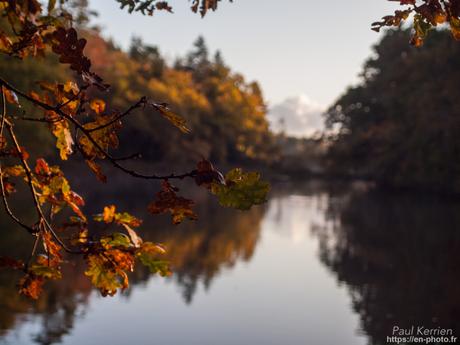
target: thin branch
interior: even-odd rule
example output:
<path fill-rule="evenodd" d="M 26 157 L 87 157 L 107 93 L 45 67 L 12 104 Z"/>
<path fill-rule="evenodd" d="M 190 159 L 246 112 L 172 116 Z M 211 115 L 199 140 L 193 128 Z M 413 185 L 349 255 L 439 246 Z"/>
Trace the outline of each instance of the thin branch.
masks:
<path fill-rule="evenodd" d="M 139 153 L 135 153 L 124 157 L 121 157 L 113 158 L 117 161 L 124 161 L 128 160 L 141 158 L 143 156 Z"/>
<path fill-rule="evenodd" d="M 28 271 L 29 266 L 35 254 L 38 245 L 39 239 L 40 241 L 41 234 L 39 231 L 36 235 L 35 233 L 35 238 L 30 255 L 29 256 L 25 266 L 25 270 Z"/>
<path fill-rule="evenodd" d="M 3 171 L 1 161 L 0 163 L 0 182 L 2 201 L 6 212 L 10 218 L 20 226 L 32 234 L 36 233 L 36 230 L 22 222 L 18 217 L 16 217 L 10 208 L 7 198 L 5 185 L 3 175 Z M 6 121 L 6 101 L 3 86 L 1 86 L 2 102 L 2 111 L 1 118 L 0 133 L 0 137 L 2 136 Z"/>
<path fill-rule="evenodd" d="M 168 175 L 160 175 L 154 174 L 148 175 L 139 173 L 133 170 L 127 168 L 118 163 L 117 159 L 112 156 L 98 144 L 96 140 L 92 136 L 89 130 L 86 128 L 74 118 L 60 109 L 49 105 L 33 98 L 25 93 L 15 88 L 4 80 L 0 78 L 0 84 L 23 97 L 38 106 L 46 110 L 53 111 L 69 121 L 88 138 L 88 139 L 101 154 L 105 158 L 115 167 L 124 172 L 136 178 L 156 180 L 175 179 L 183 179 L 187 177 L 196 177 L 196 171 L 194 170 L 190 172 L 179 174 L 172 173 Z"/>
<path fill-rule="evenodd" d="M 61 109 L 70 103 L 78 99 L 83 91 L 88 88 L 88 85 L 85 85 L 81 87 L 78 92 L 65 102 L 55 107 L 58 109 Z"/>
<path fill-rule="evenodd" d="M 35 122 L 52 123 L 58 122 L 63 120 L 61 118 L 53 119 L 48 119 L 43 117 L 41 118 L 25 117 L 20 117 L 14 116 L 13 119 L 18 120 Z"/>
<path fill-rule="evenodd" d="M 147 98 L 146 97 L 142 97 L 139 101 L 132 105 L 125 111 L 107 123 L 98 127 L 91 129 L 87 129 L 88 133 L 89 133 L 100 130 L 109 126 L 115 123 L 120 120 L 124 117 L 128 115 L 133 111 L 138 108 L 146 104 L 147 100 Z"/>
<path fill-rule="evenodd" d="M 62 247 L 66 251 L 70 253 L 77 253 L 66 246 L 56 233 L 52 227 L 47 220 L 46 216 L 45 216 L 38 199 L 38 194 L 33 183 L 32 175 L 32 171 L 27 161 L 24 157 L 23 153 L 16 136 L 14 132 L 12 124 L 6 122 L 6 127 L 11 138 L 19 155 L 21 163 L 25 171 L 28 185 L 30 189 L 33 199 L 35 207 L 37 211 L 39 217 L 44 223 L 47 229 L 51 233 L 53 237 Z"/>

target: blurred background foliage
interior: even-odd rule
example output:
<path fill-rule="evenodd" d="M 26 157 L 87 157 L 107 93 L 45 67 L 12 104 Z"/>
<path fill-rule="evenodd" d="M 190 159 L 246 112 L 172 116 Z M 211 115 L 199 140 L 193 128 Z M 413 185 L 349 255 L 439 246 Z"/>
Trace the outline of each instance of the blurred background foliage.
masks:
<path fill-rule="evenodd" d="M 144 43 L 140 38 L 133 37 L 129 50 L 123 51 L 110 39 L 104 38 L 98 28 L 89 26 L 92 13 L 87 6 L 87 1 L 75 0 L 68 4 L 70 11 L 75 14 L 80 33 L 88 42 L 84 52 L 91 58 L 94 71 L 102 76 L 111 86 L 111 91 L 92 95 L 106 101 L 110 111 L 123 111 L 144 96 L 160 103 L 167 103 L 173 111 L 184 117 L 192 131 L 185 136 L 151 109 L 139 110 L 127 118 L 120 136 L 122 142 L 120 156 L 140 153 L 149 164 L 177 169 L 188 167 L 201 158 L 205 158 L 224 168 L 234 164 L 255 168 L 279 178 L 318 176 L 327 177 L 368 178 L 387 188 L 408 188 L 454 194 L 460 193 L 460 124 L 457 80 L 460 75 L 460 43 L 452 39 L 448 30 L 433 30 L 422 47 L 416 48 L 408 44 L 411 34 L 409 30 L 399 29 L 386 30 L 379 43 L 374 46 L 372 55 L 364 64 L 359 83 L 345 91 L 323 116 L 329 129 L 313 137 L 295 138 L 282 133 L 275 134 L 270 128 L 267 115 L 269 109 L 259 84 L 247 81 L 244 76 L 232 70 L 219 52 L 210 52 L 203 37 L 198 37 L 186 55 L 172 61 L 163 56 L 159 47 Z M 24 90 L 39 89 L 34 80 L 61 81 L 72 79 L 71 71 L 59 64 L 53 54 L 47 54 L 40 62 L 28 60 L 22 61 L 6 57 L 0 57 L 0 74 L 19 88 Z M 23 141 L 32 153 L 44 152 L 51 156 L 54 152 L 52 140 L 44 124 L 23 122 L 18 129 Z M 25 103 L 21 111 L 29 116 L 37 111 Z"/>
<path fill-rule="evenodd" d="M 120 49 L 110 40 L 104 39 L 97 30 L 80 26 L 81 35 L 88 40 L 85 51 L 91 60 L 94 71 L 102 76 L 111 86 L 110 91 L 93 95 L 106 101 L 110 111 L 123 111 L 144 96 L 158 103 L 167 103 L 172 110 L 185 118 L 192 131 L 187 136 L 169 125 L 161 116 L 150 109 L 138 111 L 126 120 L 120 139 L 130 145 L 120 145 L 127 155 L 138 152 L 150 162 L 162 162 L 165 166 L 172 163 L 176 168 L 189 165 L 204 157 L 220 164 L 234 163 L 251 164 L 271 164 L 277 156 L 274 135 L 270 132 L 266 116 L 267 108 L 259 85 L 255 82 L 247 82 L 243 76 L 231 70 L 224 62 L 218 51 L 211 57 L 203 37 L 199 37 L 188 54 L 170 66 L 157 47 L 145 44 L 138 38 L 133 38 L 129 51 L 125 52 Z M 71 72 L 64 66 L 60 65 L 55 57 L 50 54 L 37 63 L 36 59 L 21 60 L 5 57 L 0 58 L 0 74 L 21 90 L 36 90 L 40 87 L 34 81 L 64 81 L 72 78 Z M 42 151 L 46 145 L 48 154 L 52 154 L 52 141 L 44 125 L 23 123 L 19 129 L 26 147 L 32 147 L 32 153 Z M 19 116 L 32 114 L 37 110 L 25 105 Z M 33 149 L 39 141 L 41 150 Z"/>
<path fill-rule="evenodd" d="M 330 170 L 354 176 L 368 177 L 386 187 L 423 189 L 437 192 L 460 193 L 460 109 L 458 83 L 460 76 L 460 44 L 451 38 L 450 33 L 444 30 L 434 31 L 425 42 L 422 48 L 414 48 L 407 44 L 410 38 L 410 30 L 388 30 L 382 40 L 374 48 L 374 53 L 364 64 L 359 85 L 349 88 L 326 113 L 328 127 L 338 126 L 339 130 L 329 136 L 328 166 Z"/>

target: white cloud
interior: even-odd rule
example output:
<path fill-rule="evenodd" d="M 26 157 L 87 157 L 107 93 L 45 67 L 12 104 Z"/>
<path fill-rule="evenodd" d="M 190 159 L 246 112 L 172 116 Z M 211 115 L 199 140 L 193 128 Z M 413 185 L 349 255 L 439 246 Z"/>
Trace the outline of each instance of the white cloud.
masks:
<path fill-rule="evenodd" d="M 302 93 L 301 95 L 289 98 L 280 103 L 275 105 L 269 109 L 268 118 L 272 130 L 276 132 L 284 131 L 288 136 L 303 137 L 312 136 L 315 132 L 324 131 L 324 121 L 321 115 L 324 112 L 325 108 Z"/>

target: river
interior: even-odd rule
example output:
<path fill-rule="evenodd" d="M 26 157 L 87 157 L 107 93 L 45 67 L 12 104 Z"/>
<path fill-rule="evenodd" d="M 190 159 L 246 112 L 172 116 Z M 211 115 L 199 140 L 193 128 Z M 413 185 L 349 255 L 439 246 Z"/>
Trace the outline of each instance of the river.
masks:
<path fill-rule="evenodd" d="M 215 345 L 298 345 L 302 344 L 329 345 L 385 344 L 395 325 L 451 328 L 460 336 L 460 205 L 458 201 L 402 194 L 384 194 L 373 190 L 363 183 L 333 184 L 313 181 L 274 186 L 267 204 L 245 212 L 223 209 L 205 195 L 197 195 L 199 220 L 178 226 L 170 226 L 166 218 L 146 220 L 142 232 L 143 237 L 161 242 L 168 248 L 168 257 L 175 273 L 169 278 L 150 276 L 143 270 L 136 271 L 131 279 L 131 287 L 124 293 L 111 298 L 104 298 L 91 288 L 83 272 L 83 263 L 65 268 L 65 277 L 61 282 L 48 285 L 42 298 L 33 304 L 18 295 L 10 272 L 2 272 L 0 278 L 0 344 L 27 344 L 124 345 L 128 344 Z M 30 244 L 2 215 L 1 226 L 9 232 L 0 245 L 1 254 L 26 254 Z M 134 191 L 124 205 L 136 215 L 148 217 L 130 198 L 137 198 Z"/>

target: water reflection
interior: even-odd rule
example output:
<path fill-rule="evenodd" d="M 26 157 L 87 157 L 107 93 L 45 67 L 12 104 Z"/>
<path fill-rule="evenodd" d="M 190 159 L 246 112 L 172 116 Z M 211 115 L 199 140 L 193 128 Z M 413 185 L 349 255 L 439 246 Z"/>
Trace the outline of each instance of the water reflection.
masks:
<path fill-rule="evenodd" d="M 127 199 L 119 205 L 146 219 L 143 228 L 142 237 L 146 240 L 162 243 L 168 250 L 166 259 L 170 261 L 174 274 L 170 279 L 181 289 L 184 302 L 190 304 L 200 282 L 206 290 L 210 288 L 213 279 L 217 277 L 223 269 L 230 268 L 238 261 L 247 261 L 251 259 L 259 238 L 261 221 L 266 207 L 259 207 L 250 212 L 238 212 L 221 208 L 202 191 L 194 191 L 199 202 L 197 210 L 200 215 L 200 221 L 185 223 L 180 226 L 172 226 L 169 216 L 153 218 L 146 213 L 145 206 L 126 193 Z M 0 336 L 5 335 L 8 330 L 20 328 L 22 323 L 35 323 L 38 330 L 31 332 L 33 341 L 40 344 L 52 344 L 62 341 L 63 336 L 69 334 L 75 323 L 76 315 L 84 315 L 90 294 L 92 290 L 89 281 L 83 273 L 85 269 L 84 262 L 80 260 L 75 263 L 64 265 L 62 281 L 48 283 L 41 298 L 36 302 L 32 302 L 18 295 L 16 284 L 18 276 L 11 277 L 11 272 L 0 272 Z M 10 229 L 2 239 L 0 246 L 0 255 L 8 255 L 14 257 L 26 257 L 32 245 L 29 237 L 16 228 L 3 213 L 0 226 L 5 229 Z M 125 292 L 124 298 L 128 298 L 137 284 L 147 281 L 151 276 L 147 269 L 140 265 L 130 278 L 132 288 Z M 93 193 L 91 202 L 102 205 L 107 199 L 102 197 L 100 193 Z M 91 213 L 98 213 L 96 206 Z M 21 216 L 33 218 L 33 214 Z"/>
<path fill-rule="evenodd" d="M 164 286 L 163 279 L 150 279 L 147 271 L 137 270 L 131 279 L 132 287 L 124 296 L 112 299 L 98 299 L 83 274 L 84 266 L 82 262 L 66 266 L 65 280 L 48 285 L 42 298 L 33 304 L 19 296 L 10 273 L 0 272 L 0 343 L 22 344 L 87 343 L 89 338 L 97 342 L 95 328 L 74 327 L 96 321 L 103 325 L 117 322 L 115 312 L 107 312 L 104 306 L 112 305 L 133 317 L 123 326 L 104 334 L 104 342 L 123 345 L 125 330 L 145 321 L 153 311 L 141 308 L 154 295 L 157 308 L 171 311 L 154 322 L 159 325 L 155 331 L 149 326 L 136 330 L 136 342 L 150 344 L 152 331 L 160 343 L 187 344 L 280 344 L 332 344 L 384 344 L 394 325 L 433 325 L 455 329 L 460 336 L 460 281 L 458 269 L 460 261 L 460 204 L 454 201 L 379 194 L 360 184 L 348 185 L 313 182 L 276 187 L 267 206 L 244 212 L 222 209 L 205 195 L 192 191 L 198 201 L 199 221 L 175 227 L 170 225 L 169 218 L 143 216 L 145 207 L 136 204 L 136 197 L 128 197 L 126 204 L 120 207 L 146 219 L 142 235 L 145 239 L 165 243 L 175 273 Z M 27 255 L 30 245 L 29 238 L 12 227 L 2 214 L 0 225 L 6 232 L 0 243 L 0 255 Z M 167 286 L 177 287 L 182 297 L 182 306 L 172 301 Z M 111 197 L 101 193 L 91 193 L 96 209 Z M 182 332 L 172 334 L 167 331 L 172 323 Z M 152 195 L 152 190 L 134 190 L 137 197 L 141 193 Z"/>
<path fill-rule="evenodd" d="M 352 300 L 353 308 L 360 316 L 362 329 L 370 338 L 370 344 L 384 344 L 394 325 L 402 327 L 423 326 L 430 328 L 452 328 L 456 336 L 460 335 L 460 278 L 459 274 L 460 254 L 460 206 L 458 202 L 429 197 L 411 196 L 406 195 L 392 196 L 376 192 L 358 193 L 348 193 L 331 197 L 329 202 L 328 215 L 334 225 L 318 229 L 316 233 L 320 241 L 320 260 L 336 274 L 338 281 L 347 285 Z"/>

